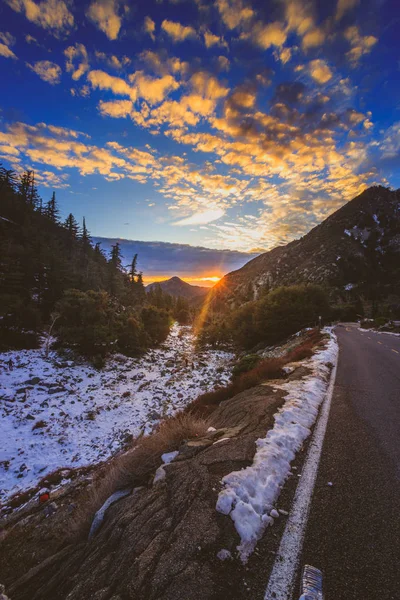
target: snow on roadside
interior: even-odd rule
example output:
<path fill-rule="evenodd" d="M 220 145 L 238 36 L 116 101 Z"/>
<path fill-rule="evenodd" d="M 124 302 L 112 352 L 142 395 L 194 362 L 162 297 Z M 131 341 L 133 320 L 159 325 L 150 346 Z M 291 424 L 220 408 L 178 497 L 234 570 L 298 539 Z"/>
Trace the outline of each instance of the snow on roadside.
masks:
<path fill-rule="evenodd" d="M 312 372 L 301 379 L 286 382 L 273 387 L 287 392 L 284 404 L 275 415 L 274 427 L 266 433 L 266 437 L 256 440 L 256 452 L 251 466 L 228 474 L 222 480 L 224 488 L 219 494 L 216 507 L 217 511 L 232 518 L 241 541 L 237 548 L 242 561 L 246 562 L 267 526 L 274 524 L 271 514 L 282 487 L 290 472 L 290 464 L 306 439 L 310 434 L 312 425 L 315 423 L 320 405 L 324 399 L 329 383 L 331 365 L 336 363 L 338 354 L 337 338 L 330 327 L 323 331 L 330 336 L 325 348 L 317 352 L 309 359 L 301 363 Z"/>
<path fill-rule="evenodd" d="M 400 333 L 385 331 L 381 331 L 374 329 L 366 329 L 359 327 L 359 331 L 367 333 L 373 333 L 389 335 L 396 336 L 400 337 Z"/>
<path fill-rule="evenodd" d="M 108 360 L 104 370 L 99 371 L 86 363 L 79 364 L 63 359 L 57 352 L 50 352 L 47 359 L 42 349 L 7 352 L 0 355 L 0 500 L 5 500 L 14 493 L 31 487 L 47 474 L 61 467 L 78 467 L 102 461 L 118 451 L 131 436 L 137 436 L 140 432 L 149 433 L 160 420 L 182 409 L 200 394 L 218 385 L 225 385 L 229 380 L 233 355 L 225 352 L 209 350 L 195 354 L 194 349 L 194 337 L 190 328 L 174 325 L 169 336 L 163 345 L 138 359 L 117 355 Z M 10 358 L 13 363 L 13 370 L 7 369 Z"/>

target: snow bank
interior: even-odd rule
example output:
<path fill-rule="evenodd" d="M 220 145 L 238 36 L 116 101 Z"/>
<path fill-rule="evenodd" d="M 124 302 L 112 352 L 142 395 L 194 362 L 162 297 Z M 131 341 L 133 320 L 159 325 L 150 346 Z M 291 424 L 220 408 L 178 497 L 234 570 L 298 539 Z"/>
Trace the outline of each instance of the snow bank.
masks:
<path fill-rule="evenodd" d="M 368 329 L 365 329 L 360 327 L 359 330 L 360 331 L 366 333 L 372 333 L 389 335 L 396 336 L 400 336 L 400 333 L 384 331 L 380 331 L 372 328 Z"/>
<path fill-rule="evenodd" d="M 271 513 L 282 487 L 290 472 L 290 464 L 305 440 L 309 436 L 311 428 L 317 418 L 319 407 L 325 396 L 332 364 L 336 363 L 338 351 L 336 338 L 331 329 L 323 330 L 330 335 L 326 348 L 318 352 L 311 358 L 302 363 L 311 370 L 311 374 L 299 380 L 289 381 L 273 387 L 287 391 L 285 402 L 275 416 L 274 427 L 268 431 L 266 437 L 258 439 L 256 443 L 256 451 L 252 465 L 240 471 L 233 472 L 224 477 L 222 481 L 224 488 L 219 495 L 216 508 L 220 513 L 231 516 L 241 540 L 238 550 L 242 561 L 246 562 L 267 526 L 273 524 Z"/>
<path fill-rule="evenodd" d="M 47 474 L 61 467 L 78 467 L 99 462 L 113 455 L 124 446 L 131 436 L 136 437 L 140 432 L 149 433 L 159 421 L 179 411 L 201 394 L 229 381 L 233 356 L 225 352 L 211 350 L 198 353 L 194 352 L 194 337 L 190 328 L 174 325 L 168 338 L 162 346 L 138 359 L 117 355 L 108 361 L 104 370 L 99 371 L 86 363 L 77 364 L 63 358 L 54 351 L 46 358 L 42 349 L 0 353 L 0 498 L 3 502 L 13 493 L 31 487 Z M 9 371 L 8 362 L 11 358 L 14 368 Z"/>

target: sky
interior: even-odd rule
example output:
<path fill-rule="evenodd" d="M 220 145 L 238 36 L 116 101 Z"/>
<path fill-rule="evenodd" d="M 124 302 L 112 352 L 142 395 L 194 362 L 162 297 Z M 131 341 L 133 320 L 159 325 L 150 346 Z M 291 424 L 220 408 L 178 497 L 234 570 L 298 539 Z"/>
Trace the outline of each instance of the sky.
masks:
<path fill-rule="evenodd" d="M 34 169 L 41 195 L 47 200 L 54 189 L 64 218 L 70 211 L 80 220 L 84 216 L 93 236 L 165 242 L 246 253 L 267 250 L 301 236 L 372 183 L 400 187 L 400 3 L 396 0 L 214 0 L 143 0 L 132 2 L 113 0 L 0 0 L 0 162 L 17 170 Z"/>

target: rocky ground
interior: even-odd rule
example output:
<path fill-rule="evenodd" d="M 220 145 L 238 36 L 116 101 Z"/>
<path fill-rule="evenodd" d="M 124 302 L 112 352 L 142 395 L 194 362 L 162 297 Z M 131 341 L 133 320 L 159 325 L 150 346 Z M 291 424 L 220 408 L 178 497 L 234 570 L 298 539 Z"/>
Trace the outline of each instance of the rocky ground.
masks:
<path fill-rule="evenodd" d="M 232 518 L 216 510 L 219 495 L 227 489 L 222 480 L 236 471 L 245 473 L 247 467 L 253 468 L 256 450 L 268 432 L 274 429 L 293 401 L 293 389 L 301 390 L 313 374 L 310 359 L 287 370 L 286 383 L 271 381 L 241 393 L 220 405 L 211 416 L 212 427 L 204 437 L 185 441 L 172 461 L 164 467 L 166 474 L 164 479 L 136 488 L 109 508 L 98 532 L 88 541 L 86 531 L 73 538 L 67 533 L 73 529 L 76 511 L 84 501 L 94 472 L 83 471 L 71 482 L 52 492 L 51 500 L 43 506 L 34 498 L 27 505 L 5 517 L 0 548 L 1 558 L 0 581 L 6 585 L 6 593 L 14 600 L 129 600 L 214 600 L 225 598 L 255 597 L 267 580 L 267 573 L 274 559 L 296 485 L 298 472 L 306 444 L 301 447 L 293 460 L 282 491 L 269 514 L 274 515 L 262 539 L 246 564 L 241 563 L 237 549 L 240 539 Z M 296 411 L 301 409 L 300 398 L 296 398 Z M 322 375 L 326 381 L 327 371 Z"/>

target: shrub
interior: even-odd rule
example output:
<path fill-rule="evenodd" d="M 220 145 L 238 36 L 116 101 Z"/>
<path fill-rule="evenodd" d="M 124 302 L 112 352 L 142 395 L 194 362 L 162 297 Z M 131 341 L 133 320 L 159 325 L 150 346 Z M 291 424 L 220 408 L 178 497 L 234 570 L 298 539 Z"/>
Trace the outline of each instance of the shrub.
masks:
<path fill-rule="evenodd" d="M 322 333 L 316 328 L 306 333 L 305 338 L 291 350 L 282 357 L 261 359 L 257 362 L 253 368 L 235 377 L 231 383 L 224 387 L 219 388 L 201 395 L 185 410 L 196 415 L 210 415 L 220 403 L 231 398 L 237 394 L 260 384 L 269 379 L 277 379 L 283 377 L 283 366 L 288 363 L 302 360 L 310 357 L 313 353 L 313 347 L 322 340 Z M 253 357 L 258 355 L 249 355 L 249 359 Z"/>
<path fill-rule="evenodd" d="M 297 285 L 293 286 L 281 287 L 262 295 L 258 300 L 248 302 L 230 313 L 223 321 L 215 315 L 205 323 L 204 327 L 199 336 L 199 344 L 206 343 L 217 344 L 231 341 L 239 348 L 251 350 L 261 344 L 274 344 L 304 328 L 318 324 L 320 315 L 324 321 L 331 319 L 331 310 L 325 290 L 318 285 Z"/>
<path fill-rule="evenodd" d="M 283 373 L 282 368 L 286 360 L 279 358 L 263 359 L 252 369 L 236 377 L 231 383 L 224 387 L 219 388 L 201 395 L 186 409 L 189 413 L 206 415 L 211 413 L 220 403 L 232 397 L 241 392 L 256 386 L 268 379 L 273 379 L 282 377 Z"/>
<path fill-rule="evenodd" d="M 210 345 L 214 348 L 221 346 L 224 346 L 232 342 L 232 334 L 225 321 L 216 317 L 212 317 L 209 321 L 203 324 L 201 328 L 197 330 L 197 344 L 201 347 L 206 345 Z"/>
<path fill-rule="evenodd" d="M 171 320 L 169 312 L 165 309 L 151 306 L 142 310 L 141 316 L 143 323 L 144 329 L 154 345 L 162 342 L 168 337 Z"/>
<path fill-rule="evenodd" d="M 92 290 L 85 292 L 77 290 L 67 290 L 62 299 L 57 305 L 57 309 L 60 314 L 60 318 L 58 322 L 58 334 L 60 343 L 69 346 L 75 346 L 80 353 L 90 356 L 97 355 L 105 356 L 111 348 L 115 338 L 114 324 L 115 320 L 115 309 L 112 305 L 112 300 L 106 292 L 96 292 Z"/>
<path fill-rule="evenodd" d="M 250 354 L 243 357 L 234 367 L 232 371 L 232 375 L 234 378 L 254 368 L 259 361 L 260 363 L 261 357 L 256 354 Z"/>
<path fill-rule="evenodd" d="M 120 332 L 118 336 L 118 349 L 123 353 L 129 356 L 136 356 L 142 353 L 150 344 L 150 340 L 149 336 L 145 331 L 142 323 L 134 314 L 129 314 L 120 319 L 119 326 Z"/>
<path fill-rule="evenodd" d="M 375 318 L 373 323 L 374 327 L 378 327 L 376 328 L 382 327 L 388 323 L 389 319 L 385 317 L 381 316 L 376 318 Z"/>

